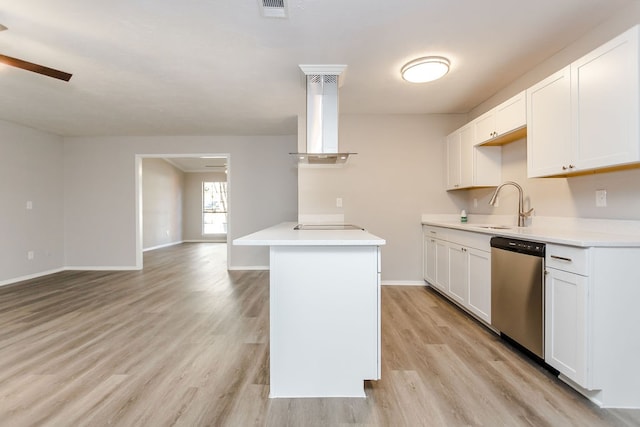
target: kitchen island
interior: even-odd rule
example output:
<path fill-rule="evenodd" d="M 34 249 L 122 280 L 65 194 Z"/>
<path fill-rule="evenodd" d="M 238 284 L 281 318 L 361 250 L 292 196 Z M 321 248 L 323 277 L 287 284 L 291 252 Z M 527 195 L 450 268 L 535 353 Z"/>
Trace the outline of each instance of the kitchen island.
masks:
<path fill-rule="evenodd" d="M 380 379 L 380 246 L 386 244 L 384 240 L 363 230 L 294 230 L 296 223 L 283 223 L 234 240 L 233 245 L 270 246 L 270 398 L 310 397 L 365 397 L 363 381 Z"/>

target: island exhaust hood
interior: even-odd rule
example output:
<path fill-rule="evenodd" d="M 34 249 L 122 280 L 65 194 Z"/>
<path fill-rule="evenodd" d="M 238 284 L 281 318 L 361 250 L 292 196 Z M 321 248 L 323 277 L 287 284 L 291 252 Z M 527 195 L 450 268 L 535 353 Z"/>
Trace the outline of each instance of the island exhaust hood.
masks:
<path fill-rule="evenodd" d="M 342 83 L 346 65 L 299 65 L 305 75 L 306 91 L 306 153 L 289 153 L 298 157 L 298 163 L 319 164 L 338 164 L 346 162 L 349 156 L 355 153 L 340 152 L 338 148 L 338 90 Z"/>

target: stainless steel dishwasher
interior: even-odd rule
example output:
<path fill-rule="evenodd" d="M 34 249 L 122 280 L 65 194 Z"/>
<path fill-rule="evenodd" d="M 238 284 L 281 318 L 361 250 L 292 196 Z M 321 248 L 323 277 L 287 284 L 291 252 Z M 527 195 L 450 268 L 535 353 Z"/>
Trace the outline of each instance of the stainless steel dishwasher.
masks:
<path fill-rule="evenodd" d="M 540 358 L 544 360 L 544 268 L 545 244 L 502 237 L 493 237 L 490 242 L 491 246 L 491 324 L 504 335 L 516 342 Z"/>

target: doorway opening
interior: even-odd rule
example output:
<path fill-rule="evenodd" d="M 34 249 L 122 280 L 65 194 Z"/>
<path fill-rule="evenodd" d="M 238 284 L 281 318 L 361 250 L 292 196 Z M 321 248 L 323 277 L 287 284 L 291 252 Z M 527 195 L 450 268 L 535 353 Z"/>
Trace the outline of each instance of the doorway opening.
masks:
<path fill-rule="evenodd" d="M 191 154 L 140 154 L 135 156 L 136 218 L 136 268 L 143 269 L 143 251 L 188 242 L 227 242 L 227 235 L 232 226 L 232 194 L 230 154 L 225 153 Z M 230 246 L 227 244 L 227 269 L 230 264 Z"/>

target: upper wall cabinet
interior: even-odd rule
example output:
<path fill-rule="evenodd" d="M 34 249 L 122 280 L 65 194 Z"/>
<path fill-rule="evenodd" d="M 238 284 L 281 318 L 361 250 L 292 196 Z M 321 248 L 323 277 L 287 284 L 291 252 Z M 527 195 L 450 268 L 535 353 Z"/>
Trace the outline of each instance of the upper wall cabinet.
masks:
<path fill-rule="evenodd" d="M 520 93 L 479 117 L 472 122 L 475 126 L 475 144 L 490 145 L 501 145 L 521 138 L 525 135 L 526 117 L 526 96 L 525 91 Z"/>
<path fill-rule="evenodd" d="M 446 139 L 447 163 L 447 189 L 451 190 L 477 187 L 496 186 L 501 183 L 501 147 L 481 147 L 474 144 L 475 127 L 472 122 L 450 134 Z"/>
<path fill-rule="evenodd" d="M 527 90 L 528 177 L 538 177 L 564 175 L 640 162 L 639 117 L 639 25 L 631 29 L 576 61 L 569 66 Z"/>
<path fill-rule="evenodd" d="M 527 90 L 527 153 L 528 177 L 536 177 L 552 175 L 568 170 L 569 165 L 574 166 L 571 162 L 571 128 L 570 67 L 568 66 L 562 70 L 552 75 Z"/>

